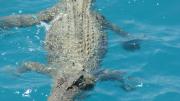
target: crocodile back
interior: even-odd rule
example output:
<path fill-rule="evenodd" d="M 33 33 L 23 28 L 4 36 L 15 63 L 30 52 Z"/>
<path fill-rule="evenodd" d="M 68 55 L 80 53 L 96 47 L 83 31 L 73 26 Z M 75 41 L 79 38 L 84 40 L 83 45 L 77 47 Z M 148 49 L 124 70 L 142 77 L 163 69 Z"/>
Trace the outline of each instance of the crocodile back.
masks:
<path fill-rule="evenodd" d="M 91 2 L 84 2 L 85 0 L 78 0 L 83 2 L 81 3 L 83 4 L 79 4 L 79 2 L 75 2 L 72 0 L 67 0 L 68 2 L 64 2 L 63 1 L 64 5 L 61 9 L 62 11 L 63 12 L 56 16 L 56 17 L 51 23 L 51 27 L 46 36 L 46 40 L 45 43 L 49 56 L 48 61 L 49 59 L 49 63 L 55 63 L 65 67 L 69 66 L 67 67 L 83 68 L 87 70 L 92 70 L 98 67 L 99 67 L 99 63 L 106 49 L 106 35 L 102 30 L 102 28 L 100 24 L 92 12 L 89 6 L 90 4 L 85 4 Z"/>

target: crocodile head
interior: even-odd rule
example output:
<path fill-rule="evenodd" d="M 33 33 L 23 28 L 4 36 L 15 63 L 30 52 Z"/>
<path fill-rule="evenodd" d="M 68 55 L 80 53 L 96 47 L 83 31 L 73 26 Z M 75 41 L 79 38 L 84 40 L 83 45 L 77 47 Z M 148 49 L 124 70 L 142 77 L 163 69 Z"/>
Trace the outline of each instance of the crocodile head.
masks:
<path fill-rule="evenodd" d="M 74 72 L 69 74 L 69 73 L 65 76 L 69 78 L 67 78 L 68 84 L 67 89 L 71 88 L 75 86 L 82 90 L 88 90 L 93 88 L 95 83 L 95 77 L 90 73 L 85 72 L 87 71 L 75 72 L 73 69 Z"/>

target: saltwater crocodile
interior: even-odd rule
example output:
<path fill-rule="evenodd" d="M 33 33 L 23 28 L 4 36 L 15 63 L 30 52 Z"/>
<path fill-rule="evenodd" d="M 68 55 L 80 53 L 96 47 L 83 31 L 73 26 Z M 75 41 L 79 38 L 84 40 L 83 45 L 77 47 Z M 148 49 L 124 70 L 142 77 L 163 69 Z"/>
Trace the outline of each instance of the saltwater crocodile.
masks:
<path fill-rule="evenodd" d="M 22 67 L 18 69 L 18 72 L 35 71 L 40 73 L 47 74 L 53 78 L 53 85 L 51 93 L 47 101 L 73 101 L 76 96 L 80 94 L 84 91 L 91 89 L 97 81 L 114 80 L 119 81 L 125 89 L 129 90 L 135 87 L 135 85 L 132 85 L 125 81 L 131 80 L 129 79 L 124 79 L 122 73 L 117 70 L 112 71 L 108 70 L 99 70 L 101 60 L 106 52 L 107 44 L 107 33 L 103 30 L 109 29 L 116 32 L 120 35 L 125 37 L 129 37 L 129 35 L 123 31 L 116 25 L 109 22 L 101 15 L 93 10 L 92 7 L 94 0 L 62 0 L 51 8 L 36 14 L 13 15 L 0 18 L 0 28 L 7 29 L 5 28 L 20 27 L 26 27 L 38 24 L 45 22 L 50 24 L 50 28 L 47 32 L 45 40 L 45 48 L 48 52 L 48 66 L 37 62 L 25 62 Z"/>

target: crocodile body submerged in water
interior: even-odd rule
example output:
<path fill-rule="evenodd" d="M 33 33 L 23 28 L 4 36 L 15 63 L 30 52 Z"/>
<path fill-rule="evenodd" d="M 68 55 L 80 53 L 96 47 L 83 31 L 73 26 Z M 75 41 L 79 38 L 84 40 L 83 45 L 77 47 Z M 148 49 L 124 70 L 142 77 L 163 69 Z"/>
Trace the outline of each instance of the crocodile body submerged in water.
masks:
<path fill-rule="evenodd" d="M 48 66 L 37 62 L 25 62 L 22 67 L 18 69 L 18 72 L 33 71 L 40 73 L 46 74 L 50 75 L 53 79 L 53 85 L 52 89 L 51 94 L 48 99 L 48 101 L 73 101 L 76 96 L 80 94 L 84 91 L 89 90 L 94 86 L 96 82 L 100 81 L 111 80 L 115 80 L 120 82 L 123 87 L 127 90 L 129 90 L 135 87 L 135 85 L 128 84 L 127 81 L 130 79 L 124 79 L 122 73 L 116 70 L 112 71 L 108 70 L 99 70 L 101 60 L 106 52 L 107 44 L 107 34 L 104 30 L 108 29 L 112 30 L 116 32 L 124 37 L 129 37 L 129 34 L 124 32 L 117 26 L 107 21 L 103 16 L 96 12 L 92 8 L 93 0 L 62 0 L 51 8 L 36 14 L 13 15 L 0 18 L 0 27 L 4 29 L 14 27 L 25 27 L 35 25 L 41 22 L 45 22 L 50 23 L 50 27 L 46 34 L 45 43 L 45 48 L 48 52 Z"/>

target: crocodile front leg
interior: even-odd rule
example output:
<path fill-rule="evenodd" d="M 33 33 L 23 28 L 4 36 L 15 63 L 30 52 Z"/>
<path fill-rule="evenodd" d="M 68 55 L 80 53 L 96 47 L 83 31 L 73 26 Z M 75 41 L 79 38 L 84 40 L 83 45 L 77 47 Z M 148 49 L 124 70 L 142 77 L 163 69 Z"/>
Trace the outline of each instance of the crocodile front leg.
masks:
<path fill-rule="evenodd" d="M 48 66 L 46 66 L 43 64 L 41 64 L 37 62 L 26 62 L 24 63 L 23 63 L 22 67 L 18 68 L 17 71 L 18 74 L 24 73 L 29 71 L 33 71 L 38 73 L 47 74 L 51 76 L 54 76 L 56 73 L 56 69 L 52 67 Z"/>
<path fill-rule="evenodd" d="M 125 72 L 120 71 L 116 70 L 111 71 L 109 70 L 103 70 L 96 72 L 96 74 L 95 74 L 97 78 L 96 80 L 101 82 L 106 81 L 117 81 L 125 91 L 130 91 L 142 86 L 142 84 L 138 79 L 131 77 L 127 77 L 125 76 Z"/>

